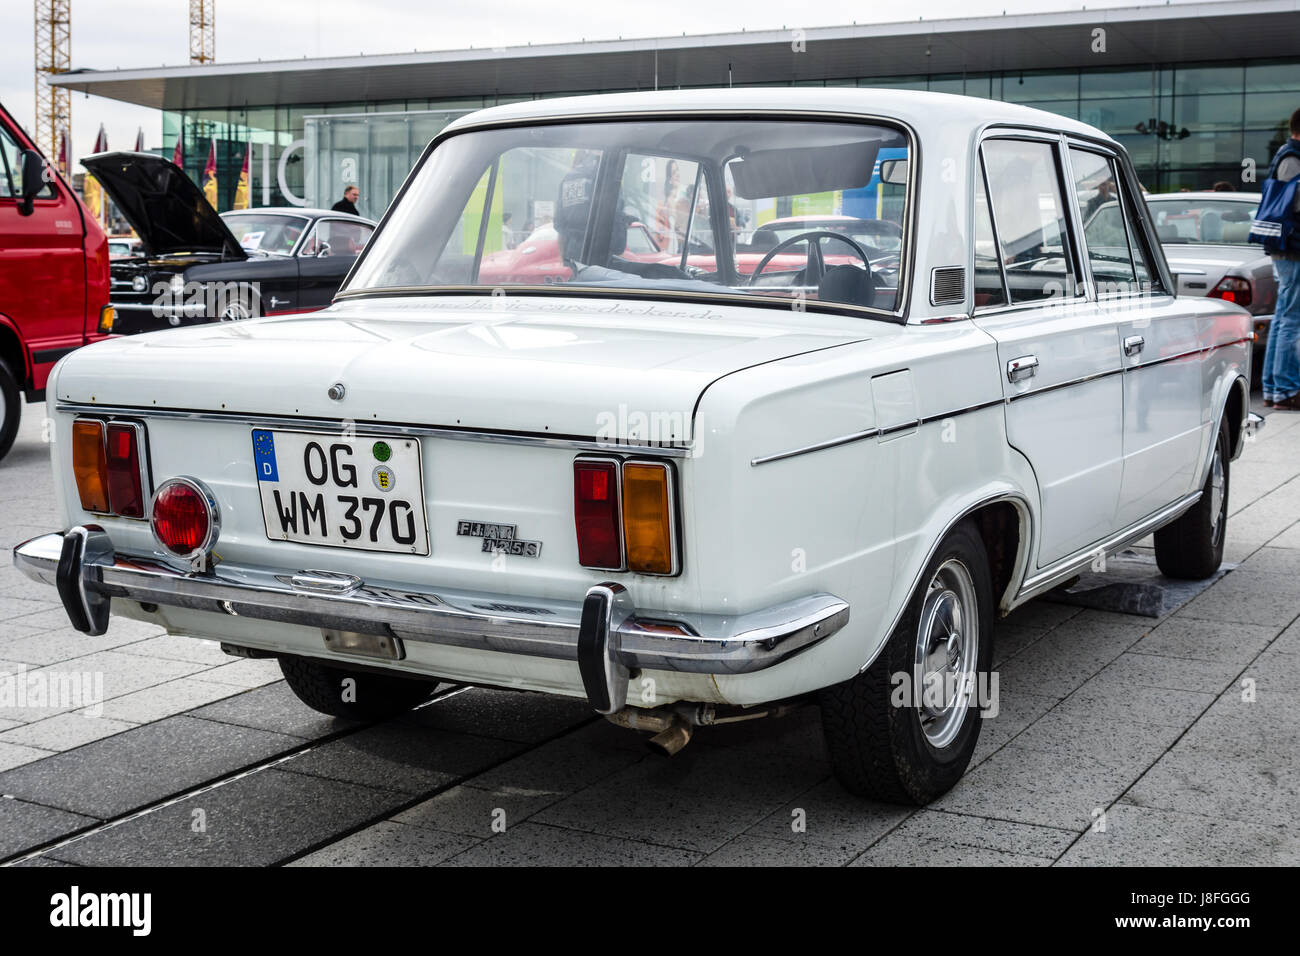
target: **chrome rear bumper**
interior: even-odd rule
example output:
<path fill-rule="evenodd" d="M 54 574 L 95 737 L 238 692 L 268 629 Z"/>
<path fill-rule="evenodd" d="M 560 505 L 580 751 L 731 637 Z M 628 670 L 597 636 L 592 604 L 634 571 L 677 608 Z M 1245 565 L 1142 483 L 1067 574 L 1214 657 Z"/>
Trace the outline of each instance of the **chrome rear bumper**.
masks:
<path fill-rule="evenodd" d="M 578 661 L 589 700 L 598 711 L 606 714 L 623 706 L 631 668 L 718 674 L 744 673 L 764 669 L 840 630 L 849 621 L 848 604 L 822 592 L 738 616 L 637 611 L 623 585 L 609 582 L 590 588 L 581 601 L 556 601 L 450 589 L 417 589 L 340 574 L 221 564 L 210 574 L 191 574 L 151 557 L 116 555 L 106 532 L 95 526 L 75 527 L 65 534 L 53 533 L 34 538 L 14 548 L 14 565 L 30 578 L 56 587 L 74 627 L 92 635 L 106 630 L 112 598 L 320 628 L 392 636 L 403 640 Z"/>

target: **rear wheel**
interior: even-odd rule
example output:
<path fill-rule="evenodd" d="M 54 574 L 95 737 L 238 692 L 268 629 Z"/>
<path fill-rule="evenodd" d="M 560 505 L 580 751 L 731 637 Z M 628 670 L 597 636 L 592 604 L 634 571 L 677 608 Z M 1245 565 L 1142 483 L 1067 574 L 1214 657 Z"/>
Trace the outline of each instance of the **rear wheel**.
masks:
<path fill-rule="evenodd" d="M 278 663 L 289 686 L 301 701 L 316 710 L 327 715 L 365 721 L 384 719 L 407 711 L 429 699 L 438 687 L 438 681 L 335 667 L 321 661 L 297 656 L 281 656 Z"/>
<path fill-rule="evenodd" d="M 21 415 L 21 397 L 17 379 L 4 361 L 0 359 L 0 459 L 3 459 L 10 449 L 16 437 Z"/>
<path fill-rule="evenodd" d="M 1162 573 L 1173 578 L 1199 580 L 1212 576 L 1220 567 L 1224 548 L 1228 507 L 1230 455 L 1228 425 L 1224 420 L 1220 425 L 1209 472 L 1199 501 L 1175 521 L 1155 532 L 1154 539 L 1157 564 Z"/>
<path fill-rule="evenodd" d="M 823 727 L 834 771 L 841 784 L 855 794 L 895 803 L 926 804 L 949 790 L 961 778 L 973 754 L 980 728 L 978 685 L 986 679 L 992 656 L 992 584 L 984 544 L 972 524 L 962 523 L 943 540 L 883 651 L 868 669 L 848 681 L 820 692 Z"/>

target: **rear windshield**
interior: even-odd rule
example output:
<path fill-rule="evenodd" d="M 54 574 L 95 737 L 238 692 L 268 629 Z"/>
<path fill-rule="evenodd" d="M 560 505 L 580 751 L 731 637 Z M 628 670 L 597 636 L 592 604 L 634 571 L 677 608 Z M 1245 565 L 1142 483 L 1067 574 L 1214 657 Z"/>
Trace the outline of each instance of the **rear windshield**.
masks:
<path fill-rule="evenodd" d="M 1231 201 L 1207 199 L 1159 199 L 1148 197 L 1148 204 L 1160 241 L 1170 243 L 1247 244 L 1247 238 L 1258 201 Z"/>
<path fill-rule="evenodd" d="M 533 290 L 559 292 L 610 288 L 649 297 L 755 297 L 893 313 L 899 308 L 899 278 L 904 269 L 909 142 L 899 129 L 859 122 L 677 119 L 564 124 L 472 131 L 450 137 L 433 151 L 372 241 L 345 291 Z"/>

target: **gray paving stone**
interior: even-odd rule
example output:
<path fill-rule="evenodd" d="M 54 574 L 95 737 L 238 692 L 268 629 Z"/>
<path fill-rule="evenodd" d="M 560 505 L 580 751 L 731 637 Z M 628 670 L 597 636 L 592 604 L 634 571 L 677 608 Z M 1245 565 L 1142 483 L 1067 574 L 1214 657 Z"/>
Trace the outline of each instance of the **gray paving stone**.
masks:
<path fill-rule="evenodd" d="M 367 785 L 378 783 L 384 787 L 410 794 L 426 793 L 507 758 L 519 752 L 523 746 L 516 743 L 388 722 L 318 745 L 280 766 L 286 771 Z"/>
<path fill-rule="evenodd" d="M 226 683 L 236 686 L 249 689 L 282 680 L 282 675 L 277 662 L 270 659 L 239 659 L 229 663 L 203 671 L 204 680 L 220 683 Z"/>
<path fill-rule="evenodd" d="M 1132 805 L 1122 801 L 1107 812 L 1104 833 L 1089 828 L 1082 837 L 1059 861 L 1063 866 L 1295 866 L 1300 863 L 1300 834 L 1288 827 L 1230 820 Z"/>
<path fill-rule="evenodd" d="M 1233 681 L 1241 670 L 1241 665 L 1229 662 L 1209 661 L 1125 652 L 1086 683 L 1084 687 L 1111 682 L 1151 688 L 1219 694 Z"/>
<path fill-rule="evenodd" d="M 704 855 L 675 848 L 539 824 L 529 821 L 481 843 L 452 858 L 447 864 L 458 866 L 558 865 L 584 867 L 603 866 L 689 866 Z"/>
<path fill-rule="evenodd" d="M 1220 755 L 1248 760 L 1282 761 L 1295 759 L 1300 731 L 1300 704 L 1292 710 L 1289 718 L 1282 721 L 1260 720 L 1264 715 L 1260 704 L 1238 703 L 1231 707 L 1216 705 L 1195 723 L 1179 741 L 1179 750 Z"/>
<path fill-rule="evenodd" d="M 1278 575 L 1253 573 L 1239 570 L 1229 574 L 1183 608 L 1181 613 L 1186 617 L 1219 621 L 1232 624 L 1242 623 L 1281 626 L 1288 625 L 1300 615 L 1300 589 L 1279 585 Z"/>
<path fill-rule="evenodd" d="M 1181 615 L 1176 615 L 1161 624 L 1131 648 L 1134 653 L 1170 657 L 1244 664 L 1251 660 L 1267 646 L 1277 633 L 1277 627 L 1273 625 L 1255 625 L 1198 620 Z"/>
<path fill-rule="evenodd" d="M 834 780 L 827 780 L 799 795 L 752 825 L 745 832 L 747 836 L 817 845 L 832 851 L 842 851 L 854 856 L 917 811 L 911 809 L 867 800 L 848 793 Z M 797 819 L 803 829 L 801 833 L 793 829 Z"/>
<path fill-rule="evenodd" d="M 504 787 L 485 789 L 472 785 L 458 785 L 398 814 L 392 819 L 403 824 L 484 839 L 492 836 L 494 824 L 502 819 L 508 827 L 521 822 L 565 796 L 554 791 L 529 789 L 524 787 Z"/>
<path fill-rule="evenodd" d="M 1068 764 L 1098 764 L 1134 778 L 1153 763 L 1177 741 L 1184 728 L 1165 724 L 1140 723 L 1118 718 L 1106 711 L 1089 710 L 1082 712 L 1063 707 L 1043 717 L 1015 739 L 1016 745 L 1062 758 Z"/>
<path fill-rule="evenodd" d="M 243 691 L 236 686 L 205 681 L 199 676 L 186 676 L 106 701 L 102 704 L 103 717 L 140 724 L 152 722 L 186 712 Z"/>
<path fill-rule="evenodd" d="M 772 839 L 760 836 L 743 834 L 732 839 L 697 863 L 696 866 L 757 867 L 780 867 L 843 866 L 854 857 L 853 851 L 814 844 Z"/>
<path fill-rule="evenodd" d="M 60 629 L 39 631 L 24 637 L 8 640 L 3 646 L 3 653 L 6 659 L 24 663 L 30 667 L 69 663 L 103 651 L 112 650 L 134 642 L 139 639 L 131 635 L 110 634 L 93 637 L 65 627 Z"/>
<path fill-rule="evenodd" d="M 564 794 L 573 792 L 646 759 L 659 759 L 650 756 L 638 735 L 602 720 L 585 726 L 569 734 L 528 751 L 474 777 L 474 786 L 486 789 L 516 788 L 531 791 Z"/>
<path fill-rule="evenodd" d="M 1056 709 L 1059 713 L 1082 716 L 1095 715 L 1136 724 L 1158 724 L 1182 728 L 1188 726 L 1215 701 L 1215 694 L 1144 686 L 1128 680 L 1108 678 L 1099 675 L 1085 683 Z"/>
<path fill-rule="evenodd" d="M 1293 578 L 1300 577 L 1300 549 L 1282 548 L 1266 546 L 1256 551 L 1241 566 L 1240 570 L 1244 572 L 1258 572 L 1284 574 Z M 1294 465 L 1290 465 L 1292 469 L 1294 474 Z"/>
<path fill-rule="evenodd" d="M 15 856 L 95 823 L 91 818 L 12 798 L 0 798 L 0 860 Z"/>
<path fill-rule="evenodd" d="M 1078 835 L 1075 831 L 924 809 L 910 816 L 881 843 L 907 843 L 917 840 L 954 846 L 991 850 L 1050 861 L 1059 857 Z"/>
<path fill-rule="evenodd" d="M 297 738 L 182 716 L 177 716 L 94 742 L 0 774 L 0 792 L 99 818 L 114 817 L 302 745 Z"/>
<path fill-rule="evenodd" d="M 584 700 L 544 694 L 473 688 L 444 700 L 437 701 L 401 718 L 420 726 L 528 743 L 535 743 L 594 719 L 590 705 Z"/>
<path fill-rule="evenodd" d="M 284 681 L 278 682 L 249 690 L 237 690 L 233 685 L 226 685 L 227 694 L 218 702 L 193 710 L 192 716 L 236 725 L 261 729 L 308 739 L 314 739 L 361 725 L 355 722 L 322 714 L 312 709 L 297 698 Z"/>
<path fill-rule="evenodd" d="M 61 714 L 0 733 L 0 743 L 18 744 L 53 752 L 69 750 L 82 745 L 132 728 L 136 724 L 74 712 Z"/>
<path fill-rule="evenodd" d="M 233 659 L 222 651 L 218 642 L 163 634 L 158 636 L 139 640 L 122 648 L 127 653 L 136 653 L 158 658 L 188 661 L 211 666 L 219 666 L 232 662 Z"/>
<path fill-rule="evenodd" d="M 395 792 L 283 772 L 272 767 L 208 790 L 49 852 L 49 856 L 62 861 L 97 866 L 262 866 L 274 864 L 335 838 L 395 808 L 404 798 Z"/>
<path fill-rule="evenodd" d="M 293 862 L 289 866 L 433 866 L 475 845 L 478 841 L 464 836 L 418 828 L 388 821 L 382 821 Z"/>
<path fill-rule="evenodd" d="M 1080 831 L 1091 823 L 1094 811 L 1108 806 L 1132 783 L 1132 777 L 1099 761 L 1034 750 L 1016 740 L 968 773 L 953 790 L 933 803 L 932 808 L 970 815 Z"/>
<path fill-rule="evenodd" d="M 0 771 L 22 766 L 51 755 L 52 751 L 0 741 Z"/>
<path fill-rule="evenodd" d="M 521 827 L 527 827 L 536 822 L 625 840 L 652 843 L 705 854 L 711 852 L 755 823 L 773 808 L 766 802 L 736 793 L 719 793 L 711 789 L 702 790 L 682 785 L 649 782 L 643 775 L 631 776 L 625 771 L 543 809 Z"/>
<path fill-rule="evenodd" d="M 1257 824 L 1294 825 L 1296 809 L 1300 804 L 1300 771 L 1293 756 L 1289 759 L 1267 754 L 1242 758 L 1186 748 L 1176 748 L 1164 756 L 1134 784 L 1124 798 L 1124 802 L 1141 806 Z"/>
<path fill-rule="evenodd" d="M 959 845 L 933 840 L 909 840 L 891 835 L 866 851 L 848 865 L 855 867 L 876 866 L 940 867 L 960 866 L 997 867 L 1049 866 L 1051 861 L 1037 857 L 1020 855 L 989 848 Z"/>

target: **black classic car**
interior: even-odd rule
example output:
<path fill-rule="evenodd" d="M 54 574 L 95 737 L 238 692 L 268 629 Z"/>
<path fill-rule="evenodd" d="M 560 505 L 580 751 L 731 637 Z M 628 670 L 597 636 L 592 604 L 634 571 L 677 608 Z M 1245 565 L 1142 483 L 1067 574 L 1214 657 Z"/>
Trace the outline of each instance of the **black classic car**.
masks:
<path fill-rule="evenodd" d="M 340 212 L 293 207 L 240 210 L 217 214 L 198 187 L 179 167 L 157 155 L 133 152 L 107 152 L 83 158 L 82 164 L 97 178 L 140 237 L 143 254 L 111 261 L 111 301 L 117 311 L 113 332 L 127 334 L 181 325 L 314 310 L 327 306 L 374 229 L 374 221 Z"/>

